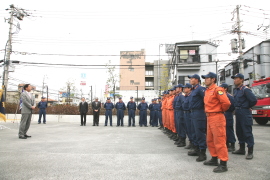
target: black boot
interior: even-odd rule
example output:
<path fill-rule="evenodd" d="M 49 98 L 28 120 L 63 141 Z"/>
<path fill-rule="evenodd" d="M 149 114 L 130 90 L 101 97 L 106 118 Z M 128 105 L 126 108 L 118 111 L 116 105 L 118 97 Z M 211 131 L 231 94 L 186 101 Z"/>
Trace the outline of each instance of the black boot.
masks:
<path fill-rule="evenodd" d="M 185 147 L 185 149 L 190 149 L 191 148 L 191 144 L 193 143 L 189 142 L 188 146 Z"/>
<path fill-rule="evenodd" d="M 229 141 L 228 143 L 227 141 L 226 144 L 228 150 L 229 152 L 230 145 Z"/>
<path fill-rule="evenodd" d="M 181 143 L 181 139 L 179 138 L 180 139 L 173 144 L 177 145 Z"/>
<path fill-rule="evenodd" d="M 248 153 L 246 157 L 247 160 L 249 160 L 253 159 L 253 146 L 248 148 Z"/>
<path fill-rule="evenodd" d="M 193 150 L 188 151 L 188 155 L 191 156 L 199 156 L 199 147 L 197 146 L 195 146 Z"/>
<path fill-rule="evenodd" d="M 186 138 L 182 138 L 181 136 L 180 140 L 181 138 L 180 144 L 177 145 L 177 147 L 185 147 L 186 145 Z"/>
<path fill-rule="evenodd" d="M 240 147 L 239 150 L 233 151 L 232 154 L 246 155 L 245 154 L 245 143 L 241 144 L 240 143 Z"/>
<path fill-rule="evenodd" d="M 227 166 L 227 161 L 221 161 L 220 159 L 220 163 L 217 168 L 214 169 L 213 172 L 218 173 L 220 173 L 228 171 Z"/>
<path fill-rule="evenodd" d="M 172 140 L 177 141 L 178 141 L 182 139 L 177 135 L 173 138 L 172 139 Z"/>
<path fill-rule="evenodd" d="M 199 156 L 196 160 L 198 162 L 199 162 L 203 161 L 207 159 L 206 153 L 206 149 L 200 149 Z"/>
<path fill-rule="evenodd" d="M 228 148 L 228 152 L 232 152 L 235 151 L 235 143 L 231 143 L 230 147 Z"/>
<path fill-rule="evenodd" d="M 206 165 L 211 166 L 218 166 L 219 164 L 218 165 L 218 161 L 217 157 L 213 157 L 208 161 L 206 161 L 202 164 Z"/>

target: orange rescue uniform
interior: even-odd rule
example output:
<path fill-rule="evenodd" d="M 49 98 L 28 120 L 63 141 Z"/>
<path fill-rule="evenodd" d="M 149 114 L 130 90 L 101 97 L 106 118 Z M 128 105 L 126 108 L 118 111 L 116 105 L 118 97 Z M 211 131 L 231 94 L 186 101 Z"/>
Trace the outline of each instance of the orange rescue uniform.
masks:
<path fill-rule="evenodd" d="M 166 107 L 167 103 L 167 96 L 163 98 L 162 103 L 162 122 L 164 127 L 167 128 L 167 126 L 166 121 L 167 121 L 166 117 L 167 111 Z"/>
<path fill-rule="evenodd" d="M 206 89 L 204 98 L 205 110 L 207 117 L 207 146 L 212 157 L 219 157 L 217 158 L 223 161 L 228 161 L 228 153 L 226 145 L 226 118 L 225 120 L 224 112 L 228 110 L 231 104 L 223 88 L 218 86 L 215 84 L 212 85 Z"/>
<path fill-rule="evenodd" d="M 168 110 L 169 122 L 170 130 L 174 132 L 175 134 L 176 132 L 176 131 L 174 119 L 174 114 L 173 103 L 175 95 L 171 95 L 168 100 Z"/>

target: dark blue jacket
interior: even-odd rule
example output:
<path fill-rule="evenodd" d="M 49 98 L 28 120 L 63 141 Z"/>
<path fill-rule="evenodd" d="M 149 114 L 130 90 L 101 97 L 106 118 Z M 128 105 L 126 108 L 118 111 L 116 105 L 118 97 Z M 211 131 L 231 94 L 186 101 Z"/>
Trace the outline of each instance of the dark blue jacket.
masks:
<path fill-rule="evenodd" d="M 45 102 L 40 101 L 38 104 L 38 108 L 42 109 L 46 109 L 47 107 L 47 102 L 43 101 Z"/>
<path fill-rule="evenodd" d="M 256 105 L 257 101 L 256 97 L 255 96 L 250 89 L 243 85 L 242 85 L 239 87 L 234 89 L 234 93 L 235 107 L 239 107 L 243 108 L 248 109 Z"/>
<path fill-rule="evenodd" d="M 133 100 L 133 102 L 129 101 L 127 105 L 127 109 L 130 110 L 136 110 L 136 104 Z"/>
<path fill-rule="evenodd" d="M 148 108 L 150 111 L 153 111 L 153 103 L 151 103 Z"/>
<path fill-rule="evenodd" d="M 108 103 L 107 102 L 104 104 L 104 108 L 107 110 L 111 110 L 115 107 L 114 106 L 112 102 Z"/>
<path fill-rule="evenodd" d="M 201 86 L 201 85 L 198 84 L 194 86 L 192 91 L 190 95 L 189 102 L 189 106 L 190 110 L 195 109 L 204 109 L 204 96 L 206 88 Z"/>
<path fill-rule="evenodd" d="M 137 109 L 142 110 L 147 110 L 148 109 L 148 105 L 145 101 L 145 103 L 139 103 L 139 106 L 138 104 Z"/>
<path fill-rule="evenodd" d="M 174 109 L 179 110 L 183 110 L 182 104 L 184 100 L 184 96 L 182 92 L 178 94 L 177 93 L 174 104 Z"/>
<path fill-rule="evenodd" d="M 234 98 L 231 94 L 227 93 L 227 96 L 230 101 L 231 105 L 230 108 L 225 112 L 233 112 L 235 109 L 235 105 Z"/>
<path fill-rule="evenodd" d="M 126 110 L 126 108 L 125 103 L 121 102 L 117 102 L 115 106 L 116 109 L 119 110 Z"/>
<path fill-rule="evenodd" d="M 161 104 L 159 103 L 153 103 L 152 106 L 152 110 L 155 111 L 160 111 L 161 109 Z"/>
<path fill-rule="evenodd" d="M 189 104 L 190 94 L 186 94 L 184 97 L 184 102 L 183 100 L 182 106 L 184 111 L 189 111 L 190 109 Z"/>

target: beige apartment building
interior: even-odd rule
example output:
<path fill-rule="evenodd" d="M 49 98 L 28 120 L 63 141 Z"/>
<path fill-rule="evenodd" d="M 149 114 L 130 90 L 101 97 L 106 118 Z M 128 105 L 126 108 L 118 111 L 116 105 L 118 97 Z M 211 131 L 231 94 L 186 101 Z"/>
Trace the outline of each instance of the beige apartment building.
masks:
<path fill-rule="evenodd" d="M 145 72 L 146 74 L 145 67 L 145 50 L 143 49 L 140 51 L 120 51 L 120 73 L 121 77 L 120 84 L 120 90 L 138 90 L 145 90 Z"/>

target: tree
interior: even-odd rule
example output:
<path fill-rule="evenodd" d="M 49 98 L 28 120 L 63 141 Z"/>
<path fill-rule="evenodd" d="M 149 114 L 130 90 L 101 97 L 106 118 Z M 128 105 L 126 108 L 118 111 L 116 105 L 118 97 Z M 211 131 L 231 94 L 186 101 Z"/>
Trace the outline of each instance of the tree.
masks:
<path fill-rule="evenodd" d="M 116 84 L 120 82 L 121 76 L 120 74 L 116 72 L 115 66 L 111 65 L 111 60 L 109 60 L 109 64 L 108 62 L 105 66 L 107 69 L 108 78 L 106 82 L 106 85 L 108 85 L 108 87 L 113 94 L 114 101 L 115 103 L 115 92 Z"/>
<path fill-rule="evenodd" d="M 163 91 L 168 90 L 170 87 L 169 72 L 169 70 L 168 65 L 164 64 L 162 64 L 161 70 L 161 74 L 160 83 L 161 89 L 160 87 L 161 91 Z"/>
<path fill-rule="evenodd" d="M 67 92 L 66 93 L 67 95 L 66 98 L 69 105 L 71 101 L 71 98 L 75 98 L 74 97 L 75 94 L 74 94 L 76 91 L 76 87 L 74 81 L 75 80 L 69 80 L 66 82 L 66 86 L 62 88 L 61 87 L 61 91 Z"/>

